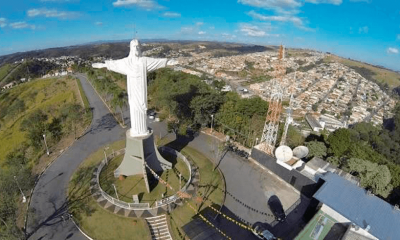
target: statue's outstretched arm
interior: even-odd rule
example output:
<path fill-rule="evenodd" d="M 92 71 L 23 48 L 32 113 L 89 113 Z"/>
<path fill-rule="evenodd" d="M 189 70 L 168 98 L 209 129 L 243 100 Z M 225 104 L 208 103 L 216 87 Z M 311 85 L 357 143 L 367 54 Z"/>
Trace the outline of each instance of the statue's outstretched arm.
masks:
<path fill-rule="evenodd" d="M 94 68 L 103 68 L 107 67 L 105 63 L 93 63 L 92 66 Z"/>
<path fill-rule="evenodd" d="M 173 59 L 168 59 L 167 64 L 167 66 L 173 66 L 178 64 L 179 62 L 177 60 Z"/>
<path fill-rule="evenodd" d="M 93 63 L 92 66 L 94 68 L 106 68 L 109 70 L 120 73 L 126 75 L 127 75 L 127 71 L 125 61 L 124 59 L 119 59 L 121 60 L 106 60 L 105 63 Z"/>
<path fill-rule="evenodd" d="M 177 61 L 172 59 L 160 58 L 153 58 L 145 57 L 147 64 L 147 71 L 150 72 L 163 67 L 176 65 L 177 63 Z"/>

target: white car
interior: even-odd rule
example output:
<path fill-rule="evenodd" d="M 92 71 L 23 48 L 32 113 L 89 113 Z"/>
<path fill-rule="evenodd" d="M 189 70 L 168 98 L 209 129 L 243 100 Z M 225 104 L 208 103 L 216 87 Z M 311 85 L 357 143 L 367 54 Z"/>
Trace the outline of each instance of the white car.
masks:
<path fill-rule="evenodd" d="M 151 112 L 149 115 L 149 119 L 154 120 L 155 118 L 156 112 Z"/>
<path fill-rule="evenodd" d="M 277 238 L 270 232 L 265 228 L 259 225 L 258 225 L 253 229 L 252 233 L 260 239 L 267 240 L 276 240 Z"/>

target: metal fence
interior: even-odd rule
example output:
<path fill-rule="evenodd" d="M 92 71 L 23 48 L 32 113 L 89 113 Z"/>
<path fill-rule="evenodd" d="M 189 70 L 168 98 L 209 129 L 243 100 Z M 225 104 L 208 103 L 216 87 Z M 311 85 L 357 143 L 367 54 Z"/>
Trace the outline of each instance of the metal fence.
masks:
<path fill-rule="evenodd" d="M 118 207 L 130 210 L 148 210 L 152 209 L 171 204 L 179 199 L 179 195 L 177 193 L 167 198 L 165 198 L 155 202 L 155 207 L 151 208 L 149 203 L 130 203 L 119 200 L 111 196 L 102 189 L 100 185 L 100 174 L 103 168 L 108 162 L 110 160 L 115 156 L 124 153 L 126 149 L 122 149 L 117 151 L 113 154 L 102 161 L 99 165 L 97 169 L 96 175 L 96 179 L 99 190 L 102 196 L 108 201 Z M 189 179 L 181 190 L 184 193 L 191 182 L 192 178 L 192 174 L 195 172 L 192 172 L 192 168 L 190 163 L 185 156 L 171 148 L 165 147 L 160 147 L 160 151 L 169 153 L 176 156 L 184 161 L 188 168 L 190 173 Z"/>

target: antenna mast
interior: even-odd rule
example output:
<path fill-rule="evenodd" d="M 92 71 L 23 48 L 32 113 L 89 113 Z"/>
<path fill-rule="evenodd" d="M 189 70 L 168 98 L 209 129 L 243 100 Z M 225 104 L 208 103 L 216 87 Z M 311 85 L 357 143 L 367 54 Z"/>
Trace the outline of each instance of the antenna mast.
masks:
<path fill-rule="evenodd" d="M 296 81 L 296 71 L 294 74 L 294 82 L 290 84 L 289 91 L 290 97 L 289 101 L 289 105 L 287 109 L 286 108 L 287 115 L 285 123 L 284 129 L 281 140 L 280 145 L 281 146 L 286 144 L 286 138 L 289 125 L 293 122 L 292 114 L 293 110 L 293 88 L 294 84 Z"/>
<path fill-rule="evenodd" d="M 282 110 L 282 97 L 283 93 L 281 85 L 282 80 L 285 73 L 285 68 L 282 61 L 283 57 L 283 47 L 281 44 L 279 51 L 278 63 L 276 67 L 276 77 L 273 81 L 272 86 L 272 90 L 269 102 L 269 106 L 261 140 L 259 145 L 259 149 L 263 151 L 272 156 L 274 155 L 275 144 L 277 139 L 279 124 L 280 115 Z"/>

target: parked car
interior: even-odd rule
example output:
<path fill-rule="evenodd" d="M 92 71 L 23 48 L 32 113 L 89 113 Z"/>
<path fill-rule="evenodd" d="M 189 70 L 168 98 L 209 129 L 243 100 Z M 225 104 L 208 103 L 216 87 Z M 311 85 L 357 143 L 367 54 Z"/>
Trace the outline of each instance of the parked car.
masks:
<path fill-rule="evenodd" d="M 262 225 L 258 225 L 253 229 L 252 233 L 260 239 L 267 240 L 276 240 L 277 238 L 269 231 L 264 227 Z"/>
<path fill-rule="evenodd" d="M 154 120 L 156 115 L 156 113 L 157 112 L 153 111 L 149 113 L 149 119 Z"/>
<path fill-rule="evenodd" d="M 269 206 L 277 221 L 282 222 L 284 222 L 286 218 L 286 215 L 283 209 L 283 207 L 280 200 L 279 199 L 276 195 L 274 195 L 269 198 L 268 203 Z"/>

